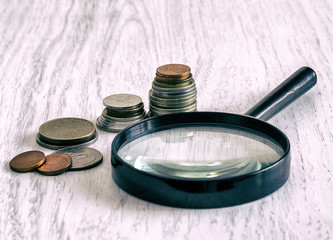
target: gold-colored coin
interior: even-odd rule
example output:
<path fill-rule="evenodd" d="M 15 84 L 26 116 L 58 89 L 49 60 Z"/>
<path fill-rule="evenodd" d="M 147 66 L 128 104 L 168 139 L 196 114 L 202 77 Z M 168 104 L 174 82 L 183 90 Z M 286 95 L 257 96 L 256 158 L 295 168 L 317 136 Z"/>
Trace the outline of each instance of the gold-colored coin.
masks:
<path fill-rule="evenodd" d="M 71 145 L 84 143 L 89 141 L 96 137 L 96 127 L 92 122 L 85 119 L 77 118 L 60 118 L 52 120 L 46 122 L 40 126 L 38 134 L 38 138 L 43 142 L 48 144 L 61 145 Z"/>

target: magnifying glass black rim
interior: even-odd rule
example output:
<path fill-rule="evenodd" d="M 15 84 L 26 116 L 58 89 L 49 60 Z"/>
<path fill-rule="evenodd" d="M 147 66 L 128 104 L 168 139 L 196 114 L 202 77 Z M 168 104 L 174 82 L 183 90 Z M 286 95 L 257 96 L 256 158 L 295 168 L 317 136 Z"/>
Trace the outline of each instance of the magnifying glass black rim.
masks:
<path fill-rule="evenodd" d="M 250 116 L 229 113 L 209 112 L 190 112 L 164 115 L 144 120 L 124 129 L 113 140 L 111 150 L 112 176 L 115 181 L 122 189 L 135 196 L 154 203 L 176 207 L 189 208 L 211 208 L 231 206 L 241 204 L 259 199 L 268 195 L 280 188 L 288 179 L 290 171 L 290 143 L 286 135 L 271 124 Z M 223 127 L 228 126 L 238 128 L 245 128 L 256 133 L 260 133 L 269 138 L 280 145 L 284 152 L 279 160 L 268 166 L 260 170 L 237 176 L 227 178 L 223 177 L 207 178 L 185 178 L 174 176 L 160 176 L 153 173 L 145 172 L 135 168 L 119 157 L 118 152 L 122 145 L 148 134 L 177 127 L 190 127 L 192 126 L 219 126 Z"/>

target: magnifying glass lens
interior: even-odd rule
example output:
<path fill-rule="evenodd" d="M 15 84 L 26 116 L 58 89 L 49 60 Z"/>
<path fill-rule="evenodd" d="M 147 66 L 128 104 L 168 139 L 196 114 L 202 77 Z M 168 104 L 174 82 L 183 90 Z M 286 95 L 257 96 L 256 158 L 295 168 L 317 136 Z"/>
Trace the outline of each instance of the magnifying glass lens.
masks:
<path fill-rule="evenodd" d="M 253 172 L 264 168 L 278 161 L 283 156 L 284 151 L 280 145 L 273 139 L 259 132 L 245 128 L 204 126 L 188 126 L 190 127 L 175 128 L 151 133 L 138 138 L 132 141 L 125 143 L 119 148 L 118 153 L 119 157 L 136 169 L 156 175 L 161 176 L 172 176 L 193 179 L 206 178 L 227 178 Z"/>

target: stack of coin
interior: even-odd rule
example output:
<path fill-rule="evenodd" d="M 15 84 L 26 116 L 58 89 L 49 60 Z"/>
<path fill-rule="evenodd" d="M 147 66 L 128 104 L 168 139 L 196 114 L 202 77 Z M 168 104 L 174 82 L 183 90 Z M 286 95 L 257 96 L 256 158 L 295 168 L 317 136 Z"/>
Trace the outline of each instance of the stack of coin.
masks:
<path fill-rule="evenodd" d="M 103 103 L 105 107 L 101 115 L 97 118 L 96 122 L 96 126 L 101 130 L 111 132 L 119 132 L 124 128 L 145 118 L 146 117 L 146 113 L 144 109 L 144 105 L 140 97 L 132 94 L 116 94 L 104 98 Z"/>
<path fill-rule="evenodd" d="M 36 139 L 37 143 L 42 146 L 46 148 L 53 149 L 58 149 L 70 146 L 76 145 L 80 145 L 84 144 L 86 145 L 91 144 L 96 141 L 97 137 L 96 127 L 92 122 L 85 119 L 77 118 L 60 118 L 52 120 L 43 123 L 40 127 Z"/>
<path fill-rule="evenodd" d="M 149 116 L 156 116 L 166 114 L 182 112 L 192 112 L 197 111 L 197 98 L 196 100 L 197 92 L 195 82 L 192 76 L 190 67 L 182 64 L 167 64 L 169 65 L 164 65 L 157 68 L 156 75 L 152 84 L 152 88 L 149 92 Z"/>
<path fill-rule="evenodd" d="M 22 153 L 14 157 L 9 163 L 10 167 L 13 171 L 20 172 L 26 172 L 34 170 L 41 174 L 51 176 L 60 174 L 66 171 L 74 171 L 85 170 L 96 166 L 102 163 L 103 157 L 101 153 L 97 150 L 92 148 L 81 146 L 75 146 L 61 149 L 54 153 L 46 156 L 43 152 L 35 150 Z"/>

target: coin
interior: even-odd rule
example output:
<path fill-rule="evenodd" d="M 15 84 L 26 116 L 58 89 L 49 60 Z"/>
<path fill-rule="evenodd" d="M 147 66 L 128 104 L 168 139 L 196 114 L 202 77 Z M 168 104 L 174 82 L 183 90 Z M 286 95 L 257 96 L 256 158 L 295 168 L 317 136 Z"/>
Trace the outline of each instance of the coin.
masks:
<path fill-rule="evenodd" d="M 60 118 L 51 120 L 44 123 L 39 127 L 38 137 L 42 142 L 57 145 L 71 145 L 83 143 L 92 140 L 95 136 L 96 130 L 95 125 L 91 122 L 85 119 L 77 118 Z"/>
<path fill-rule="evenodd" d="M 196 95 L 190 96 L 191 97 L 167 99 L 160 98 L 151 94 L 153 93 L 150 90 L 149 96 L 149 100 L 153 105 L 164 108 L 178 108 L 185 107 L 194 103 L 198 100 L 196 100 Z"/>
<path fill-rule="evenodd" d="M 156 115 L 160 115 L 173 113 L 186 112 L 192 112 L 197 111 L 197 104 L 196 102 L 193 104 L 185 107 L 179 108 L 162 108 L 155 106 L 150 103 L 149 106 L 150 111 L 156 116 Z"/>
<path fill-rule="evenodd" d="M 132 94 L 115 94 L 104 98 L 103 103 L 105 107 L 111 110 L 115 110 L 128 109 L 135 108 L 141 105 L 143 105 L 142 100 L 140 97 Z"/>
<path fill-rule="evenodd" d="M 97 150 L 92 148 L 78 146 L 80 147 L 71 147 L 62 149 L 57 151 L 56 153 L 62 153 L 66 154 L 70 156 L 72 160 L 72 165 L 69 171 L 76 171 L 89 169 L 94 167 L 102 163 L 103 159 L 103 155 Z"/>
<path fill-rule="evenodd" d="M 119 132 L 125 128 L 129 126 L 142 120 L 144 118 L 136 120 L 125 122 L 113 121 L 109 119 L 104 118 L 102 114 L 101 116 L 98 117 L 96 121 L 96 125 L 100 130 L 110 132 L 115 132 L 113 133 Z"/>
<path fill-rule="evenodd" d="M 191 71 L 190 67 L 187 66 L 182 64 L 169 64 L 165 65 L 158 67 L 156 71 L 156 75 L 158 75 L 162 77 L 177 78 L 187 77 L 189 76 Z"/>
<path fill-rule="evenodd" d="M 169 92 L 157 90 L 158 89 L 152 88 L 152 90 L 154 95 L 161 98 L 176 98 L 183 97 L 191 95 L 196 95 L 196 88 L 194 85 L 191 89 L 185 90 L 181 92 L 171 91 Z"/>
<path fill-rule="evenodd" d="M 53 176 L 51 175 L 56 175 L 60 174 L 64 172 L 71 167 L 71 165 L 72 161 L 70 156 L 66 154 L 57 153 L 53 153 L 45 157 L 46 158 L 45 163 L 38 168 L 37 169 L 38 172 L 44 175 Z"/>
<path fill-rule="evenodd" d="M 155 80 L 159 82 L 166 83 L 181 83 L 179 82 L 183 83 L 187 82 L 192 79 L 192 74 L 190 74 L 187 76 L 175 78 L 176 77 L 164 77 L 157 74 L 156 75 Z"/>
<path fill-rule="evenodd" d="M 187 91 L 194 90 L 192 89 L 196 88 L 195 82 L 192 80 L 191 80 L 188 85 L 180 87 L 175 88 L 171 87 L 172 88 L 161 87 L 157 86 L 155 81 L 153 81 L 152 86 L 153 89 L 162 92 L 169 93 L 178 92 L 185 93 Z"/>
<path fill-rule="evenodd" d="M 11 160 L 9 164 L 11 169 L 14 171 L 21 172 L 25 172 L 30 171 L 37 168 L 42 165 L 45 161 L 45 156 L 43 152 L 34 150 L 35 151 L 30 151 L 24 152 L 16 156 Z"/>
<path fill-rule="evenodd" d="M 63 148 L 65 148 L 71 146 L 78 146 L 76 145 L 85 146 L 90 145 L 97 141 L 98 136 L 96 131 L 95 133 L 92 137 L 91 140 L 84 142 L 85 143 L 75 144 L 59 145 L 45 142 L 39 138 L 39 137 L 38 133 L 36 137 L 36 142 L 41 146 L 45 148 L 56 150 Z"/>
<path fill-rule="evenodd" d="M 185 87 L 189 85 L 190 85 L 190 80 L 185 82 L 174 82 L 176 83 L 166 82 L 165 83 L 163 82 L 157 81 L 157 78 L 155 78 L 153 82 L 154 85 L 161 88 L 180 88 Z"/>
<path fill-rule="evenodd" d="M 144 111 L 143 104 L 141 107 L 128 110 L 129 111 L 123 111 L 111 110 L 107 108 L 105 108 L 107 113 L 107 115 L 115 117 L 124 117 L 124 118 L 136 116 L 142 114 Z"/>
<path fill-rule="evenodd" d="M 140 114 L 141 115 L 137 115 L 130 117 L 113 117 L 107 114 L 107 112 L 105 108 L 102 113 L 102 116 L 107 119 L 109 119 L 113 121 L 126 122 L 135 121 L 133 120 L 141 119 L 145 117 L 146 113 L 145 111 Z"/>

